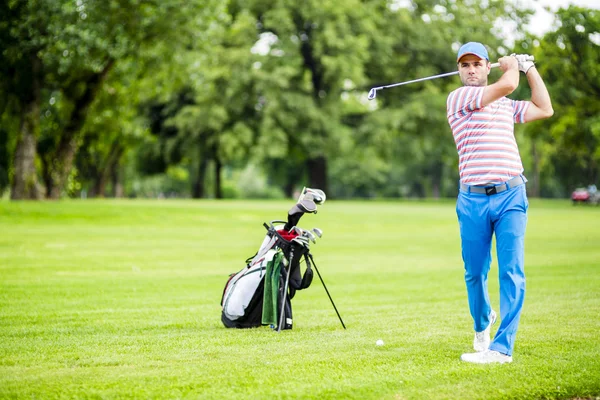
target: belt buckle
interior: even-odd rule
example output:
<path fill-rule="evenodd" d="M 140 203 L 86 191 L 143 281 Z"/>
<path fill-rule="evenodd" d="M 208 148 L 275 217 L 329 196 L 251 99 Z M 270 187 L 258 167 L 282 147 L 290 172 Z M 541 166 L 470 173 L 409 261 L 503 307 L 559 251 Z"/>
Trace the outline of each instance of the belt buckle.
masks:
<path fill-rule="evenodd" d="M 485 190 L 486 195 L 491 196 L 489 195 L 493 195 L 497 193 L 496 186 L 492 186 L 490 187 L 486 187 Z"/>

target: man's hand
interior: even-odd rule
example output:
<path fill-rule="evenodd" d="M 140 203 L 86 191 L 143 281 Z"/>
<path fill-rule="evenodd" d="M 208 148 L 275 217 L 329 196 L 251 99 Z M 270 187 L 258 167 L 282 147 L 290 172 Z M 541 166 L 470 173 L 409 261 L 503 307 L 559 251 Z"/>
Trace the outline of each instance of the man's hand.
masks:
<path fill-rule="evenodd" d="M 517 59 L 519 71 L 524 72 L 526 75 L 530 68 L 534 66 L 534 62 L 527 60 L 533 58 L 529 55 L 525 54 L 513 54 L 512 56 Z"/>
<path fill-rule="evenodd" d="M 518 62 L 516 58 L 511 56 L 505 56 L 498 59 L 499 68 L 503 73 L 501 77 L 494 83 L 486 86 L 481 101 L 481 106 L 484 107 L 501 98 L 510 94 L 518 87 L 520 75 L 518 67 Z"/>
<path fill-rule="evenodd" d="M 519 68 L 519 64 L 517 59 L 513 56 L 503 56 L 505 57 L 501 57 L 498 61 L 499 64 L 499 68 L 504 72 L 505 72 L 511 69 L 517 69 Z"/>

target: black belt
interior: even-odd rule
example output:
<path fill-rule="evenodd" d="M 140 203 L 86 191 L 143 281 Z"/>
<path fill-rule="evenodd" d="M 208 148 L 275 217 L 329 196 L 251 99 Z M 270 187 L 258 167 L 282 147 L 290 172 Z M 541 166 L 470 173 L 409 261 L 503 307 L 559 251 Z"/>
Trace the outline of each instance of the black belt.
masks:
<path fill-rule="evenodd" d="M 460 189 L 468 193 L 476 193 L 490 195 L 496 194 L 526 183 L 527 179 L 523 175 L 519 175 L 503 183 L 495 185 L 485 186 L 481 186 L 467 185 L 461 182 L 460 185 Z"/>

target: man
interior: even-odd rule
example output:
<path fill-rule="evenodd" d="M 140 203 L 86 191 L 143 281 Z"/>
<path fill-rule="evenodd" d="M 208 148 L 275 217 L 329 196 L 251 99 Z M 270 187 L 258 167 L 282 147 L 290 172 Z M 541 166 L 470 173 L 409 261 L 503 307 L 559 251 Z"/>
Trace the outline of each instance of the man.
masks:
<path fill-rule="evenodd" d="M 499 67 L 503 74 L 497 82 L 487 85 L 491 67 L 487 50 L 481 43 L 471 42 L 461 46 L 457 56 L 458 70 L 463 86 L 449 94 L 447 101 L 447 115 L 459 156 L 460 188 L 456 208 L 459 224 L 469 306 L 475 329 L 474 348 L 476 352 L 463 354 L 461 360 L 474 363 L 512 363 L 512 355 L 525 292 L 524 259 L 524 238 L 526 227 L 528 205 L 523 168 L 514 134 L 514 123 L 523 123 L 550 117 L 553 111 L 549 94 L 533 62 L 525 55 L 506 56 L 499 59 Z M 490 330 L 497 317 L 490 304 L 487 286 L 487 277 L 491 262 L 491 244 L 494 233 L 496 237 L 500 288 L 500 325 L 493 340 L 490 344 Z M 505 98 L 518 87 L 520 71 L 526 75 L 531 91 L 531 101 L 515 101 Z"/>

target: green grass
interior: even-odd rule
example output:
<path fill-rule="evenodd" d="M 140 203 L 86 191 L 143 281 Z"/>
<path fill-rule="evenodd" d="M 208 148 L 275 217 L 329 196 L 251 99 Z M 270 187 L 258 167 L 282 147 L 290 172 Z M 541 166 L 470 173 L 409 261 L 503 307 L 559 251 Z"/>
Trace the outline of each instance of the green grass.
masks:
<path fill-rule="evenodd" d="M 331 399 L 482 399 L 597 398 L 600 394 L 600 207 L 572 207 L 568 202 L 531 200 L 526 245 L 527 296 L 512 364 L 479 366 L 459 362 L 460 354 L 471 350 L 472 327 L 467 304 L 454 202 L 327 202 L 316 215 L 305 215 L 300 226 L 322 228 L 325 235 L 312 249 L 317 265 L 348 329 L 344 331 L 318 278 L 294 298 L 294 330 L 277 333 L 267 327 L 248 330 L 225 330 L 220 321 L 220 298 L 228 274 L 242 269 L 244 260 L 255 253 L 265 234 L 262 222 L 285 217 L 291 201 L 121 201 L 0 202 L 0 398 L 187 398 L 220 399 L 296 398 Z M 490 292 L 494 307 L 498 308 L 497 264 L 491 266 Z M 374 346 L 377 339 L 385 340 L 385 346 Z"/>

